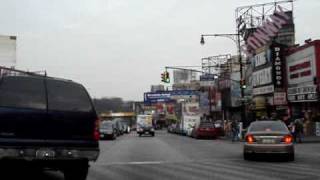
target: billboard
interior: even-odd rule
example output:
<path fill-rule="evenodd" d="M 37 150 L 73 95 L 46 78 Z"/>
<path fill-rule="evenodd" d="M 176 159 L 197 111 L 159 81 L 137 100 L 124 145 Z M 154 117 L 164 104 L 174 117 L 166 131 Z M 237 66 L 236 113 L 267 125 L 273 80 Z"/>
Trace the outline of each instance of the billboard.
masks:
<path fill-rule="evenodd" d="M 316 64 L 315 49 L 314 45 L 304 49 L 296 52 L 286 57 L 287 65 L 287 71 L 288 77 L 287 75 L 288 84 L 290 85 L 304 83 L 308 82 L 312 82 L 316 76 Z"/>
<path fill-rule="evenodd" d="M 189 100 L 196 99 L 198 98 L 198 94 L 197 91 L 187 90 L 176 90 L 172 91 L 168 91 L 152 92 L 148 92 L 144 93 L 144 103 L 146 104 L 163 103 L 167 103 L 174 102 L 177 100 L 182 99 Z"/>
<path fill-rule="evenodd" d="M 201 75 L 200 78 L 200 86 L 204 87 L 208 87 L 216 85 L 215 84 L 215 79 L 217 78 L 216 75 L 211 74 L 207 74 L 205 75 Z"/>
<path fill-rule="evenodd" d="M 254 72 L 252 74 L 252 83 L 253 87 L 255 87 L 268 84 L 272 83 L 272 67 L 268 67 Z"/>

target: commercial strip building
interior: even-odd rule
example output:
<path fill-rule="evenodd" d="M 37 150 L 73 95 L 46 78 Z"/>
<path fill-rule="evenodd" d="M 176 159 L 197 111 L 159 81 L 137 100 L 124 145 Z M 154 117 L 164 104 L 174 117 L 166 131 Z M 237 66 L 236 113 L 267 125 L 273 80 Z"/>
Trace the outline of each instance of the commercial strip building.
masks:
<path fill-rule="evenodd" d="M 287 84 L 287 94 L 290 113 L 293 117 L 304 117 L 305 121 L 305 125 L 306 135 L 313 135 L 315 131 L 315 122 L 318 121 L 320 122 L 320 104 L 319 100 L 320 88 L 320 40 L 316 40 L 314 41 L 306 41 L 306 44 L 295 48 L 290 49 L 286 58 Z"/>
<path fill-rule="evenodd" d="M 304 118 L 305 130 L 305 135 L 315 135 L 316 131 L 315 122 L 319 121 L 320 115 L 319 88 L 320 90 L 320 40 L 306 41 L 304 45 L 298 45 L 290 46 L 281 44 L 275 41 L 271 42 L 262 48 L 257 49 L 256 54 L 250 59 L 248 64 L 245 69 L 245 97 L 241 99 L 241 94 L 239 64 L 238 65 L 236 56 L 230 59 L 224 64 L 229 67 L 218 72 L 218 78 L 213 76 L 213 74 L 202 74 L 198 80 L 193 80 L 174 83 L 171 91 L 162 91 L 145 93 L 145 102 L 151 102 L 157 111 L 165 112 L 169 114 L 173 117 L 175 104 L 180 101 L 193 102 L 199 103 L 199 105 L 203 118 L 209 118 L 213 120 L 226 120 L 231 121 L 235 120 L 240 121 L 241 117 L 241 106 L 243 101 L 246 108 L 246 121 L 251 122 L 266 117 L 277 116 L 275 117 L 288 123 L 297 118 Z"/>

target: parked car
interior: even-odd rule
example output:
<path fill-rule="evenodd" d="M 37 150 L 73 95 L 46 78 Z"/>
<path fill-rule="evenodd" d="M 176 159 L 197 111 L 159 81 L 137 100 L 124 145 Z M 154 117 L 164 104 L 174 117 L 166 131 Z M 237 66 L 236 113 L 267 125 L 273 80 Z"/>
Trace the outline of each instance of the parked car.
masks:
<path fill-rule="evenodd" d="M 110 121 L 103 121 L 100 126 L 100 135 L 101 139 L 110 139 L 115 140 L 117 136 L 117 133 L 114 122 Z"/>
<path fill-rule="evenodd" d="M 217 136 L 217 132 L 214 123 L 210 122 L 201 122 L 197 127 L 197 125 L 193 128 L 191 133 L 191 137 L 193 137 L 197 139 L 202 138 L 216 138 Z"/>
<path fill-rule="evenodd" d="M 192 137 L 190 136 L 192 136 L 192 132 L 194 128 L 194 126 L 192 127 L 187 129 L 186 136 Z"/>
<path fill-rule="evenodd" d="M 175 126 L 175 124 L 172 124 L 168 126 L 167 130 L 169 133 L 173 133 Z"/>
<path fill-rule="evenodd" d="M 25 161 L 30 167 L 34 166 L 46 169 L 59 170 L 63 172 L 66 180 L 85 180 L 88 172 L 89 162 L 97 160 L 99 153 L 99 125 L 100 123 L 90 97 L 84 87 L 76 82 L 37 75 L 31 76 L 7 76 L 1 77 L 0 90 L 0 145 L 1 153 L 0 160 L 5 159 L 13 162 L 20 161 Z"/>
<path fill-rule="evenodd" d="M 281 154 L 286 155 L 289 161 L 293 161 L 295 156 L 294 155 L 294 149 L 293 138 L 287 127 L 283 122 L 279 121 L 257 121 L 251 123 L 245 136 L 246 141 L 244 145 L 243 155 L 245 160 L 251 159 L 254 155 L 263 154 Z"/>
<path fill-rule="evenodd" d="M 117 136 L 119 136 L 124 134 L 124 131 L 123 126 L 121 122 L 122 120 L 118 118 L 114 119 L 113 122 L 114 122 L 117 134 Z"/>
<path fill-rule="evenodd" d="M 123 127 L 124 133 L 128 134 L 129 132 L 130 134 L 130 126 L 127 124 L 129 124 L 128 121 L 122 120 L 121 122 Z"/>
<path fill-rule="evenodd" d="M 214 124 L 215 128 L 216 134 L 218 136 L 224 136 L 225 134 L 223 126 L 223 121 L 222 120 L 218 120 L 217 121 L 216 120 Z"/>

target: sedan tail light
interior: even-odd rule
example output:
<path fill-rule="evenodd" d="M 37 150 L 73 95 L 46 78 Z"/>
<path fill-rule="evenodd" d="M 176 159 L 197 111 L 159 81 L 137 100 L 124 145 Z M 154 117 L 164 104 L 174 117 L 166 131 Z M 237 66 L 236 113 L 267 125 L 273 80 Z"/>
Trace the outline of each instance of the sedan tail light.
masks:
<path fill-rule="evenodd" d="M 256 142 L 256 141 L 253 135 L 247 135 L 245 138 L 245 139 L 248 144 L 252 144 L 252 143 Z"/>
<path fill-rule="evenodd" d="M 284 142 L 286 144 L 291 144 L 293 142 L 293 138 L 292 135 L 286 135 L 282 138 L 282 142 Z"/>

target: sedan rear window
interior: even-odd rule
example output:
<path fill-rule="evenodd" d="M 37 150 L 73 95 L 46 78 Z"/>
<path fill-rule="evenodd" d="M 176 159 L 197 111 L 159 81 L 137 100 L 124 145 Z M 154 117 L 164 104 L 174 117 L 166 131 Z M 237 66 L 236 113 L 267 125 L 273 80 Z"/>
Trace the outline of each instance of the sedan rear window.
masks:
<path fill-rule="evenodd" d="M 87 112 L 92 111 L 92 106 L 91 101 L 85 89 L 80 85 L 75 83 L 69 82 L 52 80 L 48 80 L 47 82 L 48 96 L 48 109 L 50 110 L 65 111 L 78 111 Z"/>
<path fill-rule="evenodd" d="M 5 107 L 23 108 L 42 109 L 46 109 L 46 99 L 44 85 L 44 80 L 41 78 L 16 77 L 15 77 L 6 77 L 1 80 L 0 85 L 0 106 Z"/>
<path fill-rule="evenodd" d="M 113 127 L 113 123 L 111 122 L 103 122 L 101 126 L 101 128 L 106 129 L 112 129 Z"/>
<path fill-rule="evenodd" d="M 249 130 L 250 131 L 274 131 L 287 132 L 288 130 L 284 123 L 272 121 L 268 122 L 255 122 L 250 125 Z"/>

